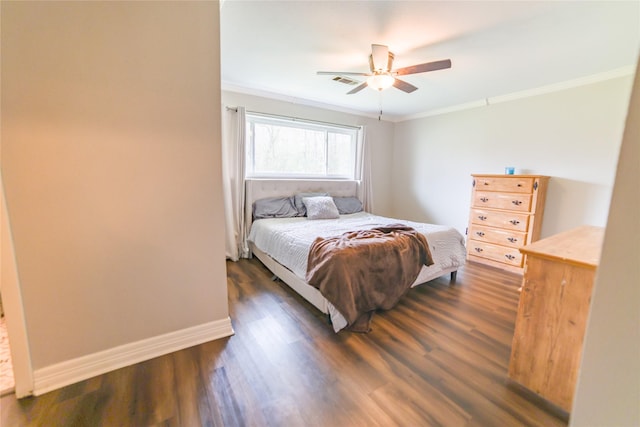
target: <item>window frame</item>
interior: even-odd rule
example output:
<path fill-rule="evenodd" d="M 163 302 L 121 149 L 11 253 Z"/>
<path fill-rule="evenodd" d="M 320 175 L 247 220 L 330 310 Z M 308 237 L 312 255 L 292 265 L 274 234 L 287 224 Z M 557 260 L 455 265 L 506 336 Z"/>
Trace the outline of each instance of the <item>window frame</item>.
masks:
<path fill-rule="evenodd" d="M 246 162 L 245 179 L 312 179 L 335 180 L 353 180 L 357 179 L 358 168 L 359 142 L 360 127 L 288 117 L 261 113 L 246 112 L 245 158 Z M 255 173 L 255 133 L 254 128 L 256 123 L 268 125 L 273 125 L 313 131 L 320 131 L 324 133 L 324 151 L 325 155 L 324 174 L 308 174 L 276 172 L 272 173 Z M 351 154 L 353 161 L 351 174 L 347 175 L 329 174 L 329 137 L 331 133 L 336 134 L 349 135 L 351 139 Z"/>

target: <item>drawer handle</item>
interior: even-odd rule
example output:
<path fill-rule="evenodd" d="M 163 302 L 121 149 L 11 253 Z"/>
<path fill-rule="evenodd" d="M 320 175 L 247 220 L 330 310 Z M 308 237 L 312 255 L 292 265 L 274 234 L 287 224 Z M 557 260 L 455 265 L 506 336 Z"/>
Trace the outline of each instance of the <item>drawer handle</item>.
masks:
<path fill-rule="evenodd" d="M 514 260 L 516 257 L 510 254 L 506 254 L 505 257 L 510 260 Z"/>
<path fill-rule="evenodd" d="M 511 237 L 510 237 L 506 240 L 508 240 L 512 243 L 513 243 L 517 242 L 517 238 Z"/>
<path fill-rule="evenodd" d="M 478 216 L 479 219 L 483 221 L 487 219 L 487 217 L 485 216 L 479 215 L 481 216 Z"/>
<path fill-rule="evenodd" d="M 513 200 L 512 203 L 513 204 L 517 206 L 518 206 L 522 204 L 522 201 L 518 200 Z"/>
<path fill-rule="evenodd" d="M 523 184 L 519 183 L 518 182 L 517 187 L 522 187 L 522 185 Z"/>
<path fill-rule="evenodd" d="M 489 185 L 489 183 L 485 181 L 484 184 L 485 185 Z"/>
<path fill-rule="evenodd" d="M 476 233 L 478 236 L 482 237 L 486 234 L 484 232 L 478 231 Z"/>
<path fill-rule="evenodd" d="M 476 252 L 481 253 L 479 252 L 483 252 L 483 249 L 481 248 L 476 247 L 474 248 Z"/>
<path fill-rule="evenodd" d="M 510 220 L 509 222 L 514 225 L 518 225 L 520 223 L 519 221 L 514 219 L 515 220 Z"/>
<path fill-rule="evenodd" d="M 481 201 L 486 203 L 489 199 L 485 197 L 480 198 Z"/>

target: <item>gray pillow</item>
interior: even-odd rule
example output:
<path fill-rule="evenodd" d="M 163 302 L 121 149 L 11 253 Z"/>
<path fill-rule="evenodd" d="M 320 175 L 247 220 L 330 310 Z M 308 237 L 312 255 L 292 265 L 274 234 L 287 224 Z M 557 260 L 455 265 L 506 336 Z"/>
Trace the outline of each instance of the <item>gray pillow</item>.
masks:
<path fill-rule="evenodd" d="M 311 220 L 318 219 L 334 219 L 339 218 L 339 212 L 331 196 L 320 196 L 318 197 L 304 197 L 303 202 L 306 208 L 307 214 L 307 218 Z"/>
<path fill-rule="evenodd" d="M 305 192 L 303 193 L 299 193 L 294 195 L 294 206 L 298 211 L 300 216 L 306 216 L 306 208 L 303 202 L 303 198 L 305 197 L 328 196 L 329 194 L 325 192 Z"/>
<path fill-rule="evenodd" d="M 361 202 L 358 198 L 354 197 L 334 197 L 334 202 L 340 214 L 350 214 L 360 212 L 364 209 Z"/>
<path fill-rule="evenodd" d="M 291 197 L 277 197 L 273 198 L 267 198 L 256 200 L 253 206 L 253 215 L 254 219 L 271 218 L 284 218 L 300 216 L 294 205 L 293 198 Z"/>

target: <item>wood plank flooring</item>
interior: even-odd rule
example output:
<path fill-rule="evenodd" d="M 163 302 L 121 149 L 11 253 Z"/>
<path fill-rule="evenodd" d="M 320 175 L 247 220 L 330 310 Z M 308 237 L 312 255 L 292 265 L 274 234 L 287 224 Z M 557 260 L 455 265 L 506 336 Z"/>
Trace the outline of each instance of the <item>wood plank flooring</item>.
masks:
<path fill-rule="evenodd" d="M 459 271 L 456 284 L 443 277 L 411 290 L 393 310 L 375 314 L 370 334 L 334 333 L 325 316 L 280 282 L 270 281 L 271 273 L 256 259 L 227 262 L 230 312 L 236 335 L 201 345 L 128 367 L 34 398 L 17 399 L 12 395 L 0 399 L 2 426 L 532 426 L 567 426 L 553 410 L 507 381 L 508 362 L 518 299 L 519 276 L 470 263 Z"/>

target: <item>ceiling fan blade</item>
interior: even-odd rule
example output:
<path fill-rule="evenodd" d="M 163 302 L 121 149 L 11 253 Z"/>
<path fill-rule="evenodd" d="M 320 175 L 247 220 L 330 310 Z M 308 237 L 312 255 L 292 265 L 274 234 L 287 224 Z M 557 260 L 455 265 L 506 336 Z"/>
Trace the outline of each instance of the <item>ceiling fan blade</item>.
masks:
<path fill-rule="evenodd" d="M 351 90 L 352 91 L 347 92 L 347 94 L 354 94 L 360 91 L 366 87 L 367 87 L 367 83 L 365 82 L 360 85 Z"/>
<path fill-rule="evenodd" d="M 373 67 L 373 71 L 375 70 L 390 71 L 388 67 L 389 65 L 389 50 L 387 45 L 372 44 L 371 63 Z"/>
<path fill-rule="evenodd" d="M 369 73 L 355 72 L 339 72 L 323 71 L 319 71 L 318 70 L 317 75 L 350 75 L 363 76 L 367 76 L 371 75 Z"/>
<path fill-rule="evenodd" d="M 396 78 L 393 84 L 393 86 L 407 93 L 409 93 L 413 92 L 418 89 L 417 87 L 409 83 L 402 80 Z"/>
<path fill-rule="evenodd" d="M 393 71 L 392 75 L 404 75 L 420 73 L 438 70 L 443 69 L 451 68 L 451 59 L 443 60 L 420 64 L 415 65 L 402 68 Z"/>

